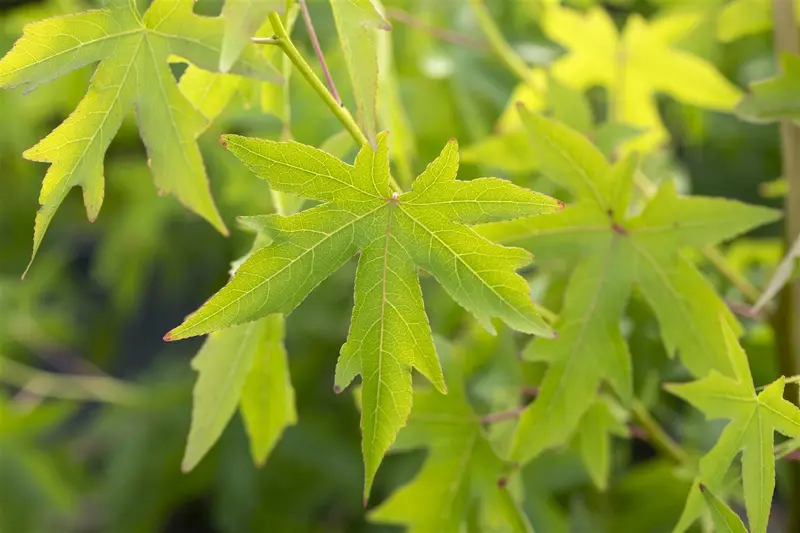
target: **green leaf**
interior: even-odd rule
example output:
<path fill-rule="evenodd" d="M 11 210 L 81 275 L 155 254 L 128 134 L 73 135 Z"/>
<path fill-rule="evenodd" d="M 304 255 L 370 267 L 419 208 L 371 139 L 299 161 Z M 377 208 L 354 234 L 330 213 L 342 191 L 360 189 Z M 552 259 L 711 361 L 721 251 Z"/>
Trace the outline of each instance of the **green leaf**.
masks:
<path fill-rule="evenodd" d="M 286 5 L 286 0 L 226 0 L 221 13 L 225 23 L 225 31 L 219 63 L 219 71 L 228 72 L 234 65 L 245 48 L 249 45 L 250 41 L 264 22 L 270 12 L 283 12 Z"/>
<path fill-rule="evenodd" d="M 582 91 L 598 84 L 609 90 L 611 120 L 646 130 L 646 133 L 625 145 L 627 149 L 649 150 L 666 142 L 670 137 L 659 116 L 655 98 L 655 93 L 664 93 L 681 102 L 713 110 L 731 111 L 740 97 L 740 91 L 714 68 L 709 62 L 674 47 L 675 42 L 694 28 L 698 21 L 696 14 L 682 13 L 665 15 L 650 22 L 635 14 L 628 17 L 624 30 L 620 34 L 607 11 L 599 7 L 591 7 L 583 14 L 573 10 L 554 5 L 547 8 L 543 21 L 543 29 L 548 37 L 567 49 L 568 53 L 554 62 L 551 68 L 552 75 L 566 85 Z"/>
<path fill-rule="evenodd" d="M 360 123 L 371 144 L 375 145 L 377 130 L 377 96 L 379 80 L 377 42 L 379 30 L 391 31 L 391 26 L 385 20 L 380 10 L 378 0 L 330 0 L 336 26 L 352 83 Z"/>
<path fill-rule="evenodd" d="M 739 516 L 730 509 L 724 502 L 719 499 L 709 490 L 701 484 L 700 488 L 709 510 L 717 533 L 748 533 Z"/>
<path fill-rule="evenodd" d="M 366 495 L 380 461 L 410 413 L 412 396 L 410 369 L 415 367 L 443 393 L 445 388 L 423 305 L 416 268 L 428 270 L 456 302 L 474 314 L 489 331 L 492 317 L 498 317 L 520 332 L 550 336 L 552 331 L 535 311 L 526 281 L 514 271 L 532 261 L 524 250 L 499 246 L 478 235 L 467 224 L 560 211 L 561 202 L 492 177 L 465 182 L 457 181 L 458 157 L 457 143 L 453 140 L 414 182 L 412 191 L 402 194 L 389 191 L 388 135 L 378 136 L 378 151 L 362 146 L 353 167 L 320 150 L 293 142 L 273 142 L 230 135 L 224 137 L 225 146 L 274 189 L 325 203 L 289 217 L 271 216 L 258 217 L 258 225 L 274 238 L 273 242 L 253 253 L 237 271 L 232 280 L 210 300 L 164 338 L 174 340 L 202 334 L 254 320 L 272 313 L 289 313 L 320 283 L 360 250 L 353 316 L 347 343 L 343 346 L 336 372 L 336 390 L 344 389 L 358 373 L 362 375 L 362 443 L 366 472 Z"/>
<path fill-rule="evenodd" d="M 184 471 L 191 471 L 219 438 L 239 405 L 252 443 L 251 449 L 254 460 L 258 465 L 262 465 L 286 427 L 296 423 L 294 395 L 289 376 L 286 351 L 283 346 L 283 316 L 275 314 L 248 324 L 231 327 L 211 335 L 193 361 L 192 366 L 199 374 L 195 387 L 191 426 L 182 466 Z"/>
<path fill-rule="evenodd" d="M 700 487 L 705 486 L 715 493 L 723 488 L 724 477 L 737 455 L 741 452 L 743 491 L 751 533 L 766 533 L 775 483 L 774 430 L 796 440 L 800 435 L 800 409 L 783 398 L 785 379 L 781 377 L 758 393 L 754 387 L 746 354 L 739 345 L 735 334 L 726 321 L 722 320 L 727 350 L 734 372 L 732 376 L 725 376 L 714 370 L 708 376 L 690 383 L 668 385 L 668 390 L 692 404 L 704 413 L 709 420 L 723 418 L 731 420 L 714 446 L 700 461 L 700 473 L 690 494 L 680 520 L 674 531 L 685 531 L 700 515 L 703 507 Z"/>
<path fill-rule="evenodd" d="M 0 62 L 0 87 L 21 87 L 28 90 L 90 63 L 99 62 L 86 95 L 72 114 L 48 136 L 23 154 L 29 160 L 52 163 L 45 176 L 39 200 L 42 206 L 36 217 L 32 260 L 57 209 L 72 187 L 81 185 L 88 218 L 95 220 L 104 196 L 103 158 L 123 119 L 133 106 L 137 109 L 136 117 L 157 188 L 173 194 L 190 209 L 204 217 L 223 233 L 227 231 L 212 200 L 203 163 L 196 140 L 208 122 L 180 93 L 168 64 L 171 55 L 180 56 L 203 68 L 217 69 L 224 23 L 218 18 L 201 17 L 192 13 L 193 0 L 156 0 L 142 17 L 131 0 L 112 0 L 105 9 L 48 19 L 26 26 L 23 36 Z M 234 66 L 232 72 L 277 82 L 279 77 L 251 45 Z"/>
<path fill-rule="evenodd" d="M 797 94 L 800 89 L 800 57 L 785 52 L 780 58 L 782 73 L 775 77 L 767 80 L 757 82 L 750 84 L 750 94 L 746 95 L 738 105 L 736 111 L 739 116 L 745 120 L 760 123 L 768 123 L 787 118 L 796 122 L 800 121 L 800 99 Z"/>
<path fill-rule="evenodd" d="M 450 387 L 449 395 L 443 396 L 432 390 L 419 390 L 414 393 L 414 408 L 407 427 L 401 432 L 398 443 L 405 443 L 403 450 L 424 447 L 430 451 L 420 471 L 412 480 L 398 489 L 391 497 L 369 513 L 370 521 L 407 526 L 408 533 L 458 533 L 463 531 L 470 512 L 476 507 L 484 521 L 496 516 L 497 528 L 492 530 L 519 533 L 533 533 L 526 516 L 509 491 L 507 475 L 511 469 L 496 454 L 484 433 L 481 423 L 468 402 L 464 384 L 463 361 L 451 356 L 451 350 L 443 343 L 437 343 Z"/>
<path fill-rule="evenodd" d="M 558 339 L 535 339 L 524 352 L 525 358 L 550 364 L 537 398 L 523 413 L 509 454 L 513 460 L 528 461 L 546 449 L 567 443 L 577 429 L 582 417 L 595 401 L 599 384 L 608 383 L 626 404 L 632 396 L 630 355 L 619 328 L 631 292 L 635 285 L 656 314 L 668 355 L 678 354 L 692 373 L 700 377 L 713 368 L 729 376 L 732 372 L 717 319 L 721 314 L 733 325 L 736 321 L 708 281 L 682 254 L 683 249 L 717 243 L 778 217 L 777 211 L 723 199 L 679 196 L 673 183 L 667 180 L 639 214 L 627 215 L 636 160 L 628 157 L 612 167 L 585 137 L 556 122 L 529 113 L 523 108 L 520 113 L 543 171 L 553 181 L 575 192 L 577 202 L 558 213 L 479 226 L 478 231 L 492 240 L 521 245 L 543 260 L 567 260 L 573 268 L 558 321 L 554 324 Z"/>

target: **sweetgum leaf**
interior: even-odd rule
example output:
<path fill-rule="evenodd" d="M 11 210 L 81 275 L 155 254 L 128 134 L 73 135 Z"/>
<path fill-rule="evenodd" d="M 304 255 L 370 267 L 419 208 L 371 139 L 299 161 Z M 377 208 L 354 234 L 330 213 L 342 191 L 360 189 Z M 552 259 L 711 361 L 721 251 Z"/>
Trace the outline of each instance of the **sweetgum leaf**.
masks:
<path fill-rule="evenodd" d="M 514 271 L 530 263 L 532 257 L 522 249 L 501 247 L 480 236 L 466 225 L 560 211 L 562 202 L 491 177 L 465 182 L 457 181 L 458 153 L 456 141 L 449 142 L 440 154 L 415 181 L 411 191 L 401 194 L 389 190 L 388 135 L 380 134 L 376 152 L 367 145 L 360 150 L 353 167 L 321 150 L 293 142 L 275 142 L 230 135 L 223 137 L 227 148 L 275 190 L 324 203 L 289 217 L 271 215 L 258 217 L 258 226 L 275 240 L 249 256 L 226 286 L 164 338 L 173 341 L 252 321 L 272 313 L 289 314 L 317 285 L 360 251 L 355 293 L 355 304 L 347 343 L 342 348 L 335 379 L 336 391 L 345 388 L 357 374 L 362 374 L 362 443 L 366 472 L 365 496 L 369 491 L 377 466 L 410 413 L 412 396 L 410 368 L 416 368 L 442 392 L 446 391 L 423 305 L 416 268 L 425 268 L 459 304 L 474 314 L 481 324 L 491 331 L 491 317 L 499 317 L 515 330 L 552 337 L 553 331 L 537 314 L 524 279 Z"/>
<path fill-rule="evenodd" d="M 656 314 L 668 355 L 678 354 L 692 373 L 701 377 L 713 368 L 729 376 L 732 372 L 717 318 L 722 314 L 732 325 L 737 323 L 711 285 L 682 254 L 682 249 L 720 242 L 780 216 L 777 211 L 723 199 L 679 196 L 672 181 L 665 182 L 639 215 L 627 216 L 627 207 L 631 197 L 635 159 L 629 157 L 611 166 L 584 136 L 558 123 L 519 109 L 543 172 L 558 184 L 574 192 L 578 201 L 559 213 L 480 226 L 477 231 L 493 240 L 521 245 L 540 258 L 568 260 L 573 266 L 559 319 L 554 326 L 560 335 L 555 340 L 537 339 L 526 348 L 524 357 L 550 364 L 536 400 L 523 412 L 510 453 L 512 460 L 528 461 L 546 449 L 566 443 L 577 429 L 580 419 L 595 400 L 600 383 L 608 382 L 625 404 L 632 396 L 630 354 L 618 326 L 635 285 Z"/>
<path fill-rule="evenodd" d="M 468 401 L 465 388 L 464 361 L 452 356 L 450 348 L 443 343 L 437 343 L 450 388 L 446 397 L 431 389 L 414 392 L 414 408 L 407 427 L 402 430 L 399 441 L 404 443 L 403 449 L 428 448 L 428 455 L 419 473 L 369 514 L 370 521 L 407 526 L 408 533 L 456 533 L 463 531 L 470 513 L 477 506 L 477 514 L 486 519 L 490 516 L 498 516 L 500 530 L 518 533 L 532 533 L 532 529 L 522 509 L 509 492 L 506 476 L 510 469 L 496 454 L 485 434 L 479 418 L 473 411 Z"/>
<path fill-rule="evenodd" d="M 741 452 L 743 489 L 746 509 L 751 533 L 766 533 L 775 484 L 774 431 L 795 439 L 800 438 L 800 409 L 783 398 L 785 379 L 781 377 L 758 393 L 754 387 L 747 357 L 730 326 L 723 320 L 722 326 L 733 375 L 724 375 L 714 370 L 706 377 L 690 383 L 667 385 L 668 390 L 692 404 L 704 413 L 708 419 L 730 419 L 714 447 L 700 460 L 699 474 L 675 531 L 685 531 L 701 514 L 703 505 L 699 486 L 704 485 L 716 493 L 723 488 L 724 477 L 737 455 Z"/>
<path fill-rule="evenodd" d="M 607 87 L 614 111 L 613 120 L 646 130 L 645 134 L 626 144 L 629 149 L 648 150 L 668 141 L 669 135 L 660 119 L 655 99 L 655 93 L 664 93 L 681 102 L 713 110 L 731 111 L 741 95 L 740 90 L 719 73 L 712 64 L 698 57 L 674 47 L 675 42 L 695 27 L 698 22 L 697 15 L 686 13 L 666 15 L 650 22 L 635 14 L 628 17 L 624 30 L 620 33 L 606 10 L 596 6 L 588 9 L 585 14 L 553 4 L 545 10 L 542 25 L 547 36 L 567 49 L 568 53 L 554 62 L 551 68 L 552 75 L 566 85 L 583 90 L 596 85 Z"/>
<path fill-rule="evenodd" d="M 134 0 L 110 0 L 107 8 L 43 20 L 26 26 L 23 35 L 0 62 L 0 87 L 21 87 L 28 90 L 90 63 L 99 62 L 86 95 L 72 114 L 48 136 L 23 154 L 29 160 L 52 163 L 45 176 L 39 200 L 42 207 L 36 216 L 33 251 L 34 257 L 57 209 L 72 187 L 81 185 L 88 218 L 94 221 L 102 204 L 104 191 L 103 156 L 129 110 L 135 106 L 137 120 L 156 185 L 162 192 L 171 192 L 189 208 L 205 218 L 224 234 L 227 230 L 212 200 L 203 163 L 196 140 L 207 125 L 206 118 L 180 94 L 167 60 L 173 55 L 182 57 L 203 68 L 214 70 L 218 67 L 223 29 L 222 19 L 194 15 L 192 0 L 155 0 L 144 14 L 140 14 Z M 278 82 L 280 77 L 251 45 L 232 68 L 232 72 Z"/>

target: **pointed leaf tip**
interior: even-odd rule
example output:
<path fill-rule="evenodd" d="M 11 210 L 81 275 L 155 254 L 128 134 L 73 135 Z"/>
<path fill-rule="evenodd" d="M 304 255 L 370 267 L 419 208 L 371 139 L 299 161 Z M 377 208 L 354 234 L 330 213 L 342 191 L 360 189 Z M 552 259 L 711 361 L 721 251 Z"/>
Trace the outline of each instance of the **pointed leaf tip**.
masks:
<path fill-rule="evenodd" d="M 226 135 L 221 135 L 218 139 L 220 144 L 225 148 L 227 149 L 228 148 L 227 137 Z"/>

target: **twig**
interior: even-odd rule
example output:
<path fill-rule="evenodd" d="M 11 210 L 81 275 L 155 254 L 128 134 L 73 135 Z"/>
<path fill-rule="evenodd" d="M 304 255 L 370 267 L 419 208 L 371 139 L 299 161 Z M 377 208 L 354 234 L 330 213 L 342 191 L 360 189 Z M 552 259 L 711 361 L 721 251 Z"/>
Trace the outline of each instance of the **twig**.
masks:
<path fill-rule="evenodd" d="M 18 387 L 25 393 L 43 397 L 51 397 L 64 399 L 97 401 L 121 404 L 129 404 L 134 403 L 137 397 L 141 394 L 137 387 L 109 377 L 58 374 L 37 370 L 4 357 L 0 362 L 0 381 L 7 384 Z"/>
<path fill-rule="evenodd" d="M 654 447 L 662 452 L 677 464 L 687 464 L 689 460 L 688 456 L 678 443 L 674 441 L 658 423 L 647 410 L 643 403 L 635 398 L 631 404 L 631 412 L 638 425 L 647 437 L 647 441 L 651 443 Z"/>
<path fill-rule="evenodd" d="M 781 293 L 777 310 L 773 315 L 772 321 L 775 333 L 775 347 L 780 372 L 785 375 L 800 374 L 800 279 L 786 284 Z M 783 173 L 787 181 L 785 236 L 787 251 L 800 233 L 800 129 L 788 118 L 781 121 L 780 132 Z M 800 47 L 795 19 L 796 15 L 793 0 L 773 0 L 774 38 L 775 54 L 779 61 L 782 54 L 787 53 L 798 55 Z M 793 463 L 789 471 L 789 482 L 787 486 L 787 501 L 797 501 L 800 497 L 800 463 Z M 800 505 L 789 506 L 789 516 L 786 527 L 787 532 L 800 532 Z M 784 391 L 786 400 L 798 404 L 798 398 L 792 395 L 789 387 Z"/>
<path fill-rule="evenodd" d="M 333 97 L 341 107 L 342 101 L 331 75 L 327 65 L 317 36 L 313 24 L 308 8 L 306 0 L 298 0 L 301 12 L 313 47 L 316 54 L 324 75 L 329 89 Z"/>
<path fill-rule="evenodd" d="M 396 21 L 407 26 L 424 32 L 441 41 L 482 52 L 486 52 L 488 50 L 484 43 L 462 34 L 434 26 L 407 12 L 399 8 L 387 8 L 386 15 L 390 20 Z"/>
<path fill-rule="evenodd" d="M 254 44 L 262 44 L 279 45 L 279 39 L 274 37 L 265 38 L 259 37 L 252 37 L 251 40 Z"/>
<path fill-rule="evenodd" d="M 480 423 L 487 424 L 496 423 L 517 418 L 524 410 L 523 406 L 507 411 L 492 413 L 480 417 Z"/>

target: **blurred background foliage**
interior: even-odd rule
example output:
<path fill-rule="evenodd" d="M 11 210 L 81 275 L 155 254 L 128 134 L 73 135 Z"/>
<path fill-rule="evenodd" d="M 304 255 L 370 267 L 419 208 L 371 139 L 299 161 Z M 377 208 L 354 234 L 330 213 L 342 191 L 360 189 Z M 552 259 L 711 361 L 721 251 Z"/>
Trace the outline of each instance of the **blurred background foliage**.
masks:
<path fill-rule="evenodd" d="M 179 471 L 189 423 L 193 377 L 189 364 L 201 340 L 164 344 L 160 338 L 226 281 L 230 263 L 248 251 L 253 235 L 236 230 L 226 239 L 171 198 L 158 196 L 146 167 L 146 156 L 131 116 L 112 143 L 106 160 L 107 198 L 97 222 L 87 223 L 79 194 L 71 193 L 55 219 L 35 264 L 24 281 L 18 280 L 30 257 L 33 221 L 45 165 L 24 161 L 20 155 L 68 115 L 85 92 L 92 65 L 27 93 L 0 91 L 0 364 L 4 365 L 0 402 L 0 531 L 5 533 L 106 532 L 116 533 L 373 532 L 395 530 L 366 523 L 360 497 L 362 479 L 357 408 L 351 395 L 332 394 L 336 356 L 347 331 L 354 261 L 324 283 L 288 320 L 287 346 L 300 423 L 288 429 L 263 469 L 253 467 L 239 415 L 210 454 L 190 475 Z M 407 125 L 408 155 L 415 174 L 454 136 L 465 148 L 491 136 L 517 82 L 490 53 L 465 0 L 386 0 L 400 100 Z M 690 482 L 642 441 L 615 441 L 612 485 L 604 494 L 594 489 L 575 449 L 547 453 L 524 468 L 525 507 L 537 532 L 667 532 L 679 514 Z M 730 115 L 709 112 L 659 96 L 658 106 L 672 140 L 667 147 L 649 155 L 644 164 L 651 181 L 677 176 L 684 190 L 778 207 L 782 204 L 778 127 L 749 125 Z M 565 3 L 578 9 L 600 4 L 620 27 L 635 12 L 649 19 L 667 13 L 695 13 L 698 23 L 676 45 L 714 63 L 727 78 L 741 88 L 776 71 L 770 32 L 719 28 L 724 0 L 573 0 Z M 535 384 L 542 370 L 516 358 L 522 341 L 504 327 L 497 338 L 481 332 L 438 286 L 422 280 L 433 330 L 467 355 L 471 365 L 470 394 L 479 413 L 508 404 L 508 382 Z M 216 144 L 223 131 L 278 139 L 283 125 L 240 94 L 204 134 L 200 141 L 216 201 L 229 228 L 235 216 L 271 212 L 269 189 Z M 665 354 L 653 313 L 635 297 L 629 306 L 625 328 L 636 362 L 637 391 L 661 422 L 691 449 L 704 450 L 716 439 L 715 426 L 661 393 L 660 381 L 685 375 Z M 505 36 L 528 64 L 545 66 L 564 51 L 543 35 L 536 0 L 492 0 L 487 3 Z M 773 224 L 728 246 L 724 251 L 734 270 L 761 287 L 781 257 L 780 226 Z M 318 146 L 342 128 L 301 78 L 291 83 L 291 131 L 296 140 Z M 5 0 L 0 6 L 0 51 L 8 51 L 26 22 L 96 6 L 91 0 Z M 328 3 L 317 0 L 308 3 L 334 78 L 347 103 L 353 100 Z M 757 386 L 776 376 L 770 327 L 747 320 L 745 341 Z M 418 470 L 424 451 L 391 455 L 378 475 L 372 501 L 377 504 Z M 460 178 L 495 174 L 563 198 L 562 193 L 531 171 L 492 167 L 478 156 L 460 168 Z M 556 309 L 566 280 L 551 268 L 547 277 L 528 271 L 534 292 Z M 722 294 L 735 303 L 743 298 L 700 256 L 696 258 Z M 602 123 L 607 96 L 601 88 L 588 91 L 594 122 Z M 195 10 L 206 15 L 220 12 L 218 0 L 199 0 Z M 312 56 L 304 27 L 294 32 L 302 52 Z M 777 524 L 785 514 L 785 503 L 773 512 Z M 784 473 L 779 470 L 778 499 Z"/>

